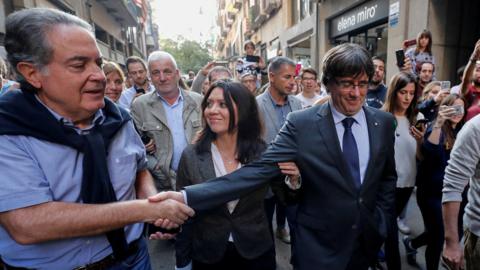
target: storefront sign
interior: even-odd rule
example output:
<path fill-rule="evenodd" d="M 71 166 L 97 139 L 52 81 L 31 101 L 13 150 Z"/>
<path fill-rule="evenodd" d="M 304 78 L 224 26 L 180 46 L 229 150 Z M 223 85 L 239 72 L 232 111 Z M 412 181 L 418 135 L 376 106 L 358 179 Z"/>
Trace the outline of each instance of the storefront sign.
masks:
<path fill-rule="evenodd" d="M 375 0 L 367 2 L 331 19 L 330 22 L 330 38 L 334 38 L 345 34 L 351 31 L 386 18 L 388 17 L 389 11 L 389 0 Z"/>
<path fill-rule="evenodd" d="M 389 25 L 390 27 L 394 27 L 398 24 L 400 11 L 400 4 L 397 0 L 397 2 L 395 2 L 390 5 L 389 18 Z"/>

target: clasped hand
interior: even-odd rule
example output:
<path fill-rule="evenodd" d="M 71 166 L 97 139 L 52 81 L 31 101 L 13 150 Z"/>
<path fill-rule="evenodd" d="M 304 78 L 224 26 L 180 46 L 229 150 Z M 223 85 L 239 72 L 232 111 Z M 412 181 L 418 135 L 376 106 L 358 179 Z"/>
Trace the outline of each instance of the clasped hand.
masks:
<path fill-rule="evenodd" d="M 161 192 L 148 198 L 148 203 L 154 207 L 157 212 L 157 217 L 146 221 L 156 226 L 168 230 L 176 228 L 183 224 L 186 220 L 194 215 L 194 210 L 187 206 L 184 201 L 183 194 L 180 192 L 169 191 L 167 192 Z M 175 238 L 175 234 L 156 232 L 155 234 L 151 234 L 149 238 L 157 240 L 165 240 Z"/>

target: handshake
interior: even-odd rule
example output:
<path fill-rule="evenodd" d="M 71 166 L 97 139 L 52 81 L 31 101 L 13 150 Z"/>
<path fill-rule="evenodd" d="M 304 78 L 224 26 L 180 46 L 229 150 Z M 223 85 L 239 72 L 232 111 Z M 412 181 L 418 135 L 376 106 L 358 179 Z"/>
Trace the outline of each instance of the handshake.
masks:
<path fill-rule="evenodd" d="M 167 191 L 169 192 L 161 192 L 153 196 L 149 197 L 146 201 L 148 211 L 145 213 L 149 217 L 144 221 L 155 226 L 155 227 L 164 229 L 151 234 L 149 238 L 152 239 L 157 239 L 165 240 L 173 238 L 178 228 L 189 218 L 194 216 L 194 210 L 189 207 L 185 204 L 184 198 L 182 192 Z"/>

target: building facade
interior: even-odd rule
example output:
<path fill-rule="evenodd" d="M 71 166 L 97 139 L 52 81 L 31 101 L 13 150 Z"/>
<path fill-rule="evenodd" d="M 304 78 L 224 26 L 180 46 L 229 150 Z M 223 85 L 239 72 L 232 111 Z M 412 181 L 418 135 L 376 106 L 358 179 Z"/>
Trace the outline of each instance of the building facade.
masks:
<path fill-rule="evenodd" d="M 456 70 L 466 63 L 475 43 L 480 36 L 480 21 L 475 19 L 480 6 L 480 2 L 473 0 L 442 0 L 316 0 L 218 0 L 219 7 L 217 21 L 221 30 L 216 47 L 216 58 L 231 60 L 243 54 L 243 44 L 248 38 L 257 44 L 258 54 L 268 60 L 280 54 L 291 58 L 304 67 L 312 67 L 320 71 L 322 57 L 333 46 L 346 42 L 358 43 L 363 46 L 372 54 L 386 59 L 387 79 L 399 71 L 396 65 L 395 50 L 402 49 L 403 40 L 416 38 L 417 34 L 424 29 L 431 30 L 433 43 L 432 50 L 436 60 L 436 75 L 438 80 L 452 80 L 452 85 L 456 83 Z"/>
<path fill-rule="evenodd" d="M 108 60 L 124 65 L 125 61 L 128 56 L 135 55 L 145 59 L 149 52 L 158 48 L 158 28 L 152 23 L 150 3 L 146 0 L 141 1 L 125 0 L 0 0 L 0 57 L 5 58 L 6 54 L 3 45 L 3 40 L 5 33 L 5 19 L 7 15 L 15 11 L 26 8 L 43 7 L 47 7 L 61 10 L 77 16 L 83 19 L 91 24 L 95 32 L 96 40 L 103 57 Z"/>

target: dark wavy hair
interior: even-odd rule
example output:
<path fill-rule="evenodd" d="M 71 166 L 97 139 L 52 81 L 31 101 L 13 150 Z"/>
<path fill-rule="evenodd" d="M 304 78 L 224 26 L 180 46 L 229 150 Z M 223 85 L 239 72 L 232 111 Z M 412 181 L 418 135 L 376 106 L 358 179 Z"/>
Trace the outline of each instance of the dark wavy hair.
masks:
<path fill-rule="evenodd" d="M 382 109 L 387 112 L 394 114 L 395 110 L 396 110 L 398 105 L 396 101 L 397 94 L 400 90 L 404 88 L 411 82 L 415 87 L 416 80 L 415 76 L 408 72 L 399 72 L 392 77 L 389 84 L 385 102 Z M 415 94 L 406 112 L 406 116 L 410 123 L 410 124 L 414 124 L 418 113 L 416 109 L 417 103 L 417 95 Z"/>
<path fill-rule="evenodd" d="M 199 153 L 210 151 L 212 142 L 216 140 L 217 134 L 213 132 L 207 123 L 203 114 L 208 104 L 208 99 L 214 89 L 221 88 L 223 92 L 226 106 L 229 112 L 229 123 L 228 132 L 233 133 L 238 132 L 237 137 L 236 154 L 240 163 L 245 164 L 257 159 L 266 148 L 266 144 L 262 138 L 263 128 L 255 98 L 247 88 L 241 83 L 226 79 L 222 79 L 212 84 L 205 95 L 201 105 L 202 113 L 203 129 L 199 132 L 195 141 L 195 150 Z M 238 122 L 235 118 L 234 103 L 236 106 L 237 110 Z"/>

